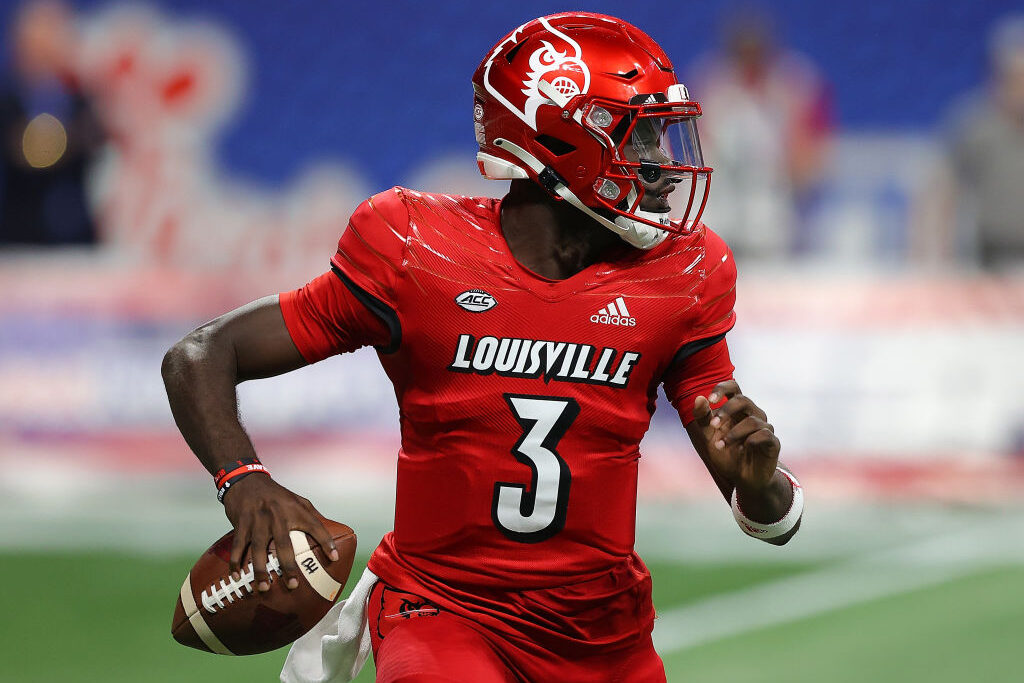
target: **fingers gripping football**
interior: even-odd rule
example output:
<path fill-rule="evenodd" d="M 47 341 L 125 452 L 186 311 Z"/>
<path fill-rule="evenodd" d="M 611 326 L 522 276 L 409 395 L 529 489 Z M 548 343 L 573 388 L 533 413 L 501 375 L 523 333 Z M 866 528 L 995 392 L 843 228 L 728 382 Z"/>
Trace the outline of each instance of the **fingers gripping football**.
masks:
<path fill-rule="evenodd" d="M 338 557 L 333 539 L 320 521 L 318 513 L 308 500 L 296 495 L 266 476 L 250 476 L 236 484 L 224 498 L 225 512 L 236 529 L 230 555 L 230 569 L 235 575 L 239 572 L 247 549 L 251 549 L 251 557 L 257 589 L 264 592 L 270 589 L 271 572 L 279 573 L 290 590 L 299 586 L 300 571 L 297 565 L 289 534 L 292 529 L 307 532 L 326 552 L 332 562 Z M 271 563 L 269 549 L 272 540 L 277 560 Z"/>
<path fill-rule="evenodd" d="M 289 535 L 303 577 L 295 589 L 288 589 L 284 580 L 275 580 L 266 592 L 258 590 L 254 564 L 244 558 L 245 566 L 233 575 L 230 568 L 231 549 L 237 530 L 229 532 L 213 543 L 200 557 L 186 576 L 176 601 L 171 631 L 174 639 L 186 646 L 225 655 L 243 655 L 267 652 L 292 642 L 317 624 L 332 607 L 342 591 L 350 573 L 356 550 L 356 536 L 350 527 L 328 519 L 318 518 L 332 538 L 339 558 L 332 561 L 324 551 L 325 543 L 294 529 Z M 282 573 L 275 547 L 266 568 L 272 577 Z"/>
<path fill-rule="evenodd" d="M 750 398 L 742 394 L 737 383 L 732 380 L 717 385 L 708 398 L 700 396 L 695 400 L 694 415 L 704 436 L 709 455 L 716 468 L 736 486 L 757 489 L 767 487 L 774 477 L 780 449 L 780 444 L 766 415 Z M 725 399 L 718 408 L 712 409 L 711 405 Z"/>

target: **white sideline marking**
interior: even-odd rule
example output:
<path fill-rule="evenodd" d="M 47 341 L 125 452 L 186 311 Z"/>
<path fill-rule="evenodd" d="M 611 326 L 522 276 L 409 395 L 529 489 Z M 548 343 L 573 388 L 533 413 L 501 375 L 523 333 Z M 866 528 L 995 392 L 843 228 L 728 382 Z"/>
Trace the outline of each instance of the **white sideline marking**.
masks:
<path fill-rule="evenodd" d="M 662 654 L 676 652 L 709 642 L 761 628 L 790 622 L 880 598 L 931 586 L 971 574 L 1001 561 L 1024 562 L 1024 550 L 1008 539 L 1021 538 L 1024 524 L 1020 519 L 1007 518 L 920 543 L 882 552 L 871 553 L 842 564 L 710 598 L 660 613 L 653 634 L 656 649 Z"/>

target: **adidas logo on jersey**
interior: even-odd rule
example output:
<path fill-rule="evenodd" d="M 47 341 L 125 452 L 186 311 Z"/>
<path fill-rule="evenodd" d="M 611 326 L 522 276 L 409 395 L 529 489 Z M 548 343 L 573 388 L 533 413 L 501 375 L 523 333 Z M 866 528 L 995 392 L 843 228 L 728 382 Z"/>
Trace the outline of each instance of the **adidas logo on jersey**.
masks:
<path fill-rule="evenodd" d="M 624 326 L 636 326 L 636 319 L 631 317 L 625 303 L 624 299 L 620 296 L 606 306 L 590 317 L 591 322 L 613 325 Z"/>

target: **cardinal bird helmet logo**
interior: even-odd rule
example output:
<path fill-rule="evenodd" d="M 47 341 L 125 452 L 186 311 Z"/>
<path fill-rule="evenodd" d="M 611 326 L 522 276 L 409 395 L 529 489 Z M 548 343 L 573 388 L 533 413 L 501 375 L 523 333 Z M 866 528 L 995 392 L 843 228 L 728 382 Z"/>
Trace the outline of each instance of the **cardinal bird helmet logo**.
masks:
<path fill-rule="evenodd" d="M 496 46 L 485 66 L 483 82 L 487 91 L 533 129 L 537 131 L 536 116 L 537 109 L 543 104 L 555 104 L 540 91 L 540 83 L 545 83 L 567 99 L 588 92 L 591 78 L 589 68 L 583 60 L 582 52 L 578 43 L 552 26 L 543 16 L 539 20 L 553 36 L 554 40 L 541 40 L 541 45 L 531 53 L 528 61 L 529 71 L 523 73 L 521 93 L 509 93 L 509 98 L 492 85 L 489 78 L 490 69 L 494 60 L 510 42 L 516 44 L 525 25 L 513 32 L 507 39 Z"/>

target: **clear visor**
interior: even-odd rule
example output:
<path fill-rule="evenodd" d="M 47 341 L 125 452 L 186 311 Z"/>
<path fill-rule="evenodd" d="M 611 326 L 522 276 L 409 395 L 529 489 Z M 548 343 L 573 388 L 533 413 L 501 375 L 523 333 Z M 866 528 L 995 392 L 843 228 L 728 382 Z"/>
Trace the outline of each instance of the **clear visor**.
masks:
<path fill-rule="evenodd" d="M 631 135 L 632 151 L 636 157 L 635 161 L 662 166 L 682 166 L 701 169 L 704 165 L 696 124 L 695 117 L 675 118 L 659 117 L 641 117 L 637 122 Z M 627 157 L 630 156 L 627 144 Z"/>

